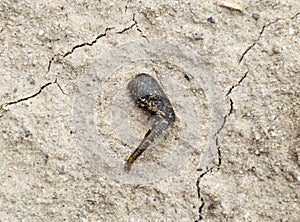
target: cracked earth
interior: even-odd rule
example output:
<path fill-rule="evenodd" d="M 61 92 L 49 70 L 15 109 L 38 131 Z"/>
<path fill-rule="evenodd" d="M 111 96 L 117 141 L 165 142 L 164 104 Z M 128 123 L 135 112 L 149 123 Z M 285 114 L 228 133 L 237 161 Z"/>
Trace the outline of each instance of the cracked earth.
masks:
<path fill-rule="evenodd" d="M 22 1 L 1 1 L 0 6 L 0 124 L 1 128 L 0 139 L 0 221 L 22 220 L 27 221 L 239 221 L 296 221 L 300 216 L 299 194 L 300 186 L 299 111 L 300 55 L 300 7 L 298 1 L 272 1 L 234 1 L 242 7 L 242 11 L 224 7 L 213 2 L 189 1 L 63 1 L 39 1 L 30 3 Z M 193 152 L 183 168 L 169 177 L 151 184 L 143 185 L 124 185 L 106 178 L 91 170 L 77 143 L 72 126 L 73 102 L 78 82 L 87 66 L 92 63 L 94 58 L 112 48 L 133 41 L 149 41 L 161 38 L 166 39 L 174 44 L 182 44 L 197 52 L 207 64 L 222 90 L 227 103 L 223 124 L 215 136 L 219 156 L 214 166 L 204 169 L 199 168 L 201 153 Z"/>

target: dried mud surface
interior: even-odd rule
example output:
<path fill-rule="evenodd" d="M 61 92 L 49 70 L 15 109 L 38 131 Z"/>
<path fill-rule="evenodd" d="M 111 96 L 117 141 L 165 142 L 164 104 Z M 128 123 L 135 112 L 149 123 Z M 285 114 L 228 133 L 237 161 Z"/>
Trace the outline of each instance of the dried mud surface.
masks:
<path fill-rule="evenodd" d="M 297 0 L 291 1 L 234 1 L 242 7 L 242 11 L 222 7 L 213 1 L 77 1 L 30 1 L 5 0 L 0 2 L 0 156 L 0 221 L 242 221 L 297 221 L 300 217 L 299 193 L 300 187 L 300 108 L 299 92 L 300 74 L 300 7 Z M 226 102 L 226 109 L 216 142 L 219 148 L 218 159 L 212 169 L 199 169 L 202 152 L 192 152 L 183 168 L 164 179 L 148 184 L 123 184 L 106 177 L 91 168 L 77 142 L 72 124 L 74 99 L 79 81 L 88 65 L 99 55 L 128 42 L 141 41 L 149 42 L 160 37 L 175 45 L 181 44 L 198 53 L 207 64 L 222 90 L 223 97 Z"/>

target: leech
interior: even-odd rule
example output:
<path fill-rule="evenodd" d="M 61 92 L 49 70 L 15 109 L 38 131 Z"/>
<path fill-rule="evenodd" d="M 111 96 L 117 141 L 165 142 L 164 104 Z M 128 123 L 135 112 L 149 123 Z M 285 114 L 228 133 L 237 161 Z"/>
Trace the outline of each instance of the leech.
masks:
<path fill-rule="evenodd" d="M 138 106 L 148 111 L 152 114 L 154 118 L 154 122 L 151 128 L 147 132 L 139 145 L 130 156 L 127 160 L 124 168 L 126 172 L 129 172 L 133 163 L 150 145 L 157 137 L 169 127 L 172 126 L 175 120 L 175 113 L 172 106 L 170 101 L 167 97 L 162 88 L 155 79 L 151 76 L 147 74 L 142 73 L 137 75 L 134 79 L 129 82 L 128 88 L 134 101 L 138 104 Z"/>

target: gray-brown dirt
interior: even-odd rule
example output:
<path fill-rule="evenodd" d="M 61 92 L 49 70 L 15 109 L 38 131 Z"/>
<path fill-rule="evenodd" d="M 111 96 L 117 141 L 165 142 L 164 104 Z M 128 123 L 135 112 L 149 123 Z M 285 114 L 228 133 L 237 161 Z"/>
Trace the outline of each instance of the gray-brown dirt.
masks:
<path fill-rule="evenodd" d="M 234 1 L 241 6 L 242 12 L 221 6 L 215 1 L 107 1 L 70 1 L 47 0 L 33 1 L 3 0 L 0 4 L 0 152 L 0 221 L 201 221 L 297 221 L 300 217 L 300 149 L 299 142 L 300 102 L 299 98 L 300 68 L 300 6 L 298 0 Z M 92 169 L 76 140 L 76 133 L 73 128 L 73 103 L 79 81 L 88 65 L 92 63 L 95 57 L 123 44 L 136 41 L 150 41 L 162 38 L 174 44 L 184 45 L 200 55 L 214 75 L 226 101 L 226 111 L 223 125 L 220 129 L 218 140 L 220 158 L 210 170 L 199 171 L 201 152 L 193 152 L 182 169 L 163 179 L 149 184 L 125 184 L 115 181 Z"/>

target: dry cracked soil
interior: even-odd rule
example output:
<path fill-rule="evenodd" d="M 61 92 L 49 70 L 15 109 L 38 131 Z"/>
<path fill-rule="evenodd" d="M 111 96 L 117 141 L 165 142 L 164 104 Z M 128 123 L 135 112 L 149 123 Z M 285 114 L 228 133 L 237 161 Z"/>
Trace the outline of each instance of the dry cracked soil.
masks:
<path fill-rule="evenodd" d="M 40 0 L 36 1 L 0 0 L 0 9 L 0 206 L 0 221 L 234 221 L 300 221 L 300 130 L 299 126 L 300 118 L 300 5 L 298 0 L 174 1 L 167 0 L 151 1 Z M 213 137 L 198 137 L 200 145 L 186 156 L 184 164 L 164 177 L 145 183 L 127 183 L 115 179 L 109 172 L 119 173 L 115 169 L 102 167 L 101 161 L 113 161 L 114 156 L 106 155 L 105 151 L 100 151 L 100 168 L 90 167 L 98 159 L 85 153 L 97 150 L 81 149 L 86 140 L 78 142 L 78 132 L 74 127 L 74 102 L 78 96 L 80 83 L 93 64 L 102 64 L 97 72 L 102 73 L 98 80 L 101 89 L 96 106 L 108 99 L 115 105 L 119 102 L 111 95 L 137 72 L 146 71 L 178 86 L 184 81 L 169 73 L 181 73 L 178 63 L 188 61 L 191 55 L 195 65 L 198 59 L 211 72 L 202 74 L 202 69 L 196 70 L 194 76 L 185 73 L 185 78 L 188 82 L 208 74 L 219 90 L 224 106 L 220 106 L 221 121 Z M 119 129 L 112 116 L 102 114 L 102 119 L 98 121 L 98 130 L 109 147 L 117 147 L 112 151 L 127 156 L 135 145 L 121 144 L 114 131 Z M 165 58 L 157 56 L 161 51 L 166 52 L 169 48 L 153 47 L 149 50 L 146 45 L 158 40 L 165 41 L 175 46 L 174 56 L 178 51 L 176 45 L 184 46 L 190 53 L 173 57 L 172 49 Z M 199 114 L 199 131 L 208 132 L 208 128 L 200 124 L 205 117 L 198 106 L 209 107 L 215 104 L 212 99 L 204 102 L 200 88 L 196 88 L 194 94 L 195 112 Z M 209 165 L 202 164 L 205 141 L 211 139 L 215 147 L 215 157 Z M 155 152 L 165 152 L 157 148 L 140 159 L 136 166 L 143 162 L 156 162 Z M 138 133 L 133 123 L 131 132 L 135 132 L 126 141 L 137 141 L 145 130 Z M 116 49 L 134 43 L 119 55 Z M 185 66 L 186 70 L 194 70 L 192 66 Z M 167 154 L 172 149 L 165 145 Z M 113 82 L 101 85 L 107 79 Z M 213 91 L 205 93 L 216 97 Z M 179 111 L 181 100 L 176 105 Z M 171 59 L 174 65 L 167 63 Z"/>

